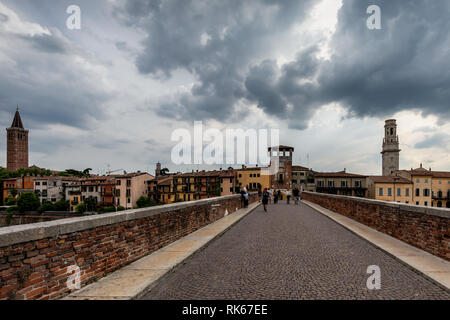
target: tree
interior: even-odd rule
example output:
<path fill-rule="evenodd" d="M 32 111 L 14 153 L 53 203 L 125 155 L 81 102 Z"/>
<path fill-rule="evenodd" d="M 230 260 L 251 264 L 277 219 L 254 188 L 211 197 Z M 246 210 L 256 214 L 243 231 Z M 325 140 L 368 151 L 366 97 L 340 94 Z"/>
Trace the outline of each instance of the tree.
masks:
<path fill-rule="evenodd" d="M 59 200 L 61 201 L 57 201 L 54 205 L 54 210 L 57 211 L 68 211 L 70 207 L 69 201 L 67 200 Z"/>
<path fill-rule="evenodd" d="M 169 172 L 169 169 L 167 168 L 163 168 L 162 170 L 161 168 L 160 174 L 164 176 L 168 174 L 167 173 Z"/>
<path fill-rule="evenodd" d="M 84 200 L 84 202 L 86 206 L 86 210 L 90 212 L 91 212 L 95 211 L 97 206 L 97 202 L 95 198 L 91 196 L 90 196 Z"/>
<path fill-rule="evenodd" d="M 86 168 L 82 173 L 84 177 L 89 177 L 90 175 L 90 171 L 92 171 L 92 168 Z"/>
<path fill-rule="evenodd" d="M 23 192 L 19 197 L 17 203 L 19 210 L 22 213 L 26 211 L 33 211 L 38 209 L 40 205 L 40 202 L 34 192 Z"/>
<path fill-rule="evenodd" d="M 82 202 L 78 204 L 75 208 L 76 212 L 78 213 L 82 213 L 86 212 L 86 205 Z"/>
<path fill-rule="evenodd" d="M 51 211 L 55 211 L 55 206 L 50 202 L 44 202 L 37 210 L 38 212 L 42 214 L 44 212 Z"/>
<path fill-rule="evenodd" d="M 100 210 L 100 213 L 107 213 L 114 212 L 117 210 L 112 206 L 108 206 L 110 207 L 105 207 Z"/>
<path fill-rule="evenodd" d="M 18 190 L 16 189 L 11 189 L 10 192 L 11 195 L 14 199 L 18 194 Z"/>
<path fill-rule="evenodd" d="M 118 206 L 117 209 L 117 211 L 122 211 L 127 210 L 122 206 Z"/>
<path fill-rule="evenodd" d="M 13 206 L 17 204 L 17 199 L 12 197 L 13 196 L 8 196 L 5 200 L 5 204 L 8 206 Z"/>
<path fill-rule="evenodd" d="M 152 206 L 153 203 L 149 197 L 141 196 L 136 202 L 138 208 L 142 208 Z"/>

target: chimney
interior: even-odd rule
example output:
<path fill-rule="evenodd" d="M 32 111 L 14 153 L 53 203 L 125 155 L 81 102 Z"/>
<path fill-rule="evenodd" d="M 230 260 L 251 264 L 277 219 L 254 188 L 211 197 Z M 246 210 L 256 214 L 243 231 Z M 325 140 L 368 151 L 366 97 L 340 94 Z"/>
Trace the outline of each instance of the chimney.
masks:
<path fill-rule="evenodd" d="M 346 168 L 344 168 L 343 172 L 345 173 L 346 172 Z"/>

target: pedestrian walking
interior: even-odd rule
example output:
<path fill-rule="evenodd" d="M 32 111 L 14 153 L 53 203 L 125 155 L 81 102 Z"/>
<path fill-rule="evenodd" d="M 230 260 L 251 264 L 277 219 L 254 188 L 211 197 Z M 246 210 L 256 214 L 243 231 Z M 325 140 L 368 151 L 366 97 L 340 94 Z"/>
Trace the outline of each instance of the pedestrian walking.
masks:
<path fill-rule="evenodd" d="M 293 191 L 294 200 L 296 205 L 297 205 L 300 197 L 299 196 L 300 193 L 298 188 L 295 188 Z"/>
<path fill-rule="evenodd" d="M 267 207 L 269 200 L 269 196 L 270 196 L 269 192 L 266 187 L 262 195 L 262 201 L 265 213 L 266 211 L 267 213 Z"/>
<path fill-rule="evenodd" d="M 283 199 L 282 194 L 280 190 L 277 190 L 278 198 L 280 200 L 282 200 Z"/>
<path fill-rule="evenodd" d="M 274 204 L 277 204 L 278 202 L 279 196 L 278 198 L 278 194 L 276 191 L 274 194 Z"/>
<path fill-rule="evenodd" d="M 287 200 L 287 204 L 290 204 L 291 192 L 290 190 L 287 190 L 286 195 Z"/>

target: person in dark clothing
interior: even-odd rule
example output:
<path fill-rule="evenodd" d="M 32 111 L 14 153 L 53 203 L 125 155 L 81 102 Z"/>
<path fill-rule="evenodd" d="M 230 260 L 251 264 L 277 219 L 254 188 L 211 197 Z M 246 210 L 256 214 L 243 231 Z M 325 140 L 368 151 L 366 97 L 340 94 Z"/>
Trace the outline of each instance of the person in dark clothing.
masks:
<path fill-rule="evenodd" d="M 267 188 L 265 188 L 263 193 L 262 196 L 262 201 L 265 213 L 266 211 L 267 213 L 267 207 L 269 199 L 269 194 L 267 190 Z"/>
<path fill-rule="evenodd" d="M 277 191 L 278 199 L 281 200 L 282 200 L 282 194 L 280 190 Z"/>
<path fill-rule="evenodd" d="M 294 200 L 296 205 L 298 204 L 299 198 L 299 193 L 300 193 L 298 189 L 299 188 L 295 188 L 293 191 Z"/>
<path fill-rule="evenodd" d="M 275 192 L 274 197 L 274 204 L 277 204 L 278 200 L 278 194 L 279 193 Z"/>

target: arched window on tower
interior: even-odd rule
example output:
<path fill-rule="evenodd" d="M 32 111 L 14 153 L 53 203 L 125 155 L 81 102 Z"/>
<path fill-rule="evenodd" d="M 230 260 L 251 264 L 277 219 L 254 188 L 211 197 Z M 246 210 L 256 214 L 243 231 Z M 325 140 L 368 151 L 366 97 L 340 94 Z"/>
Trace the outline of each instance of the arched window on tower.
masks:
<path fill-rule="evenodd" d="M 394 129 L 392 128 L 390 128 L 390 134 L 393 135 L 394 133 Z"/>

